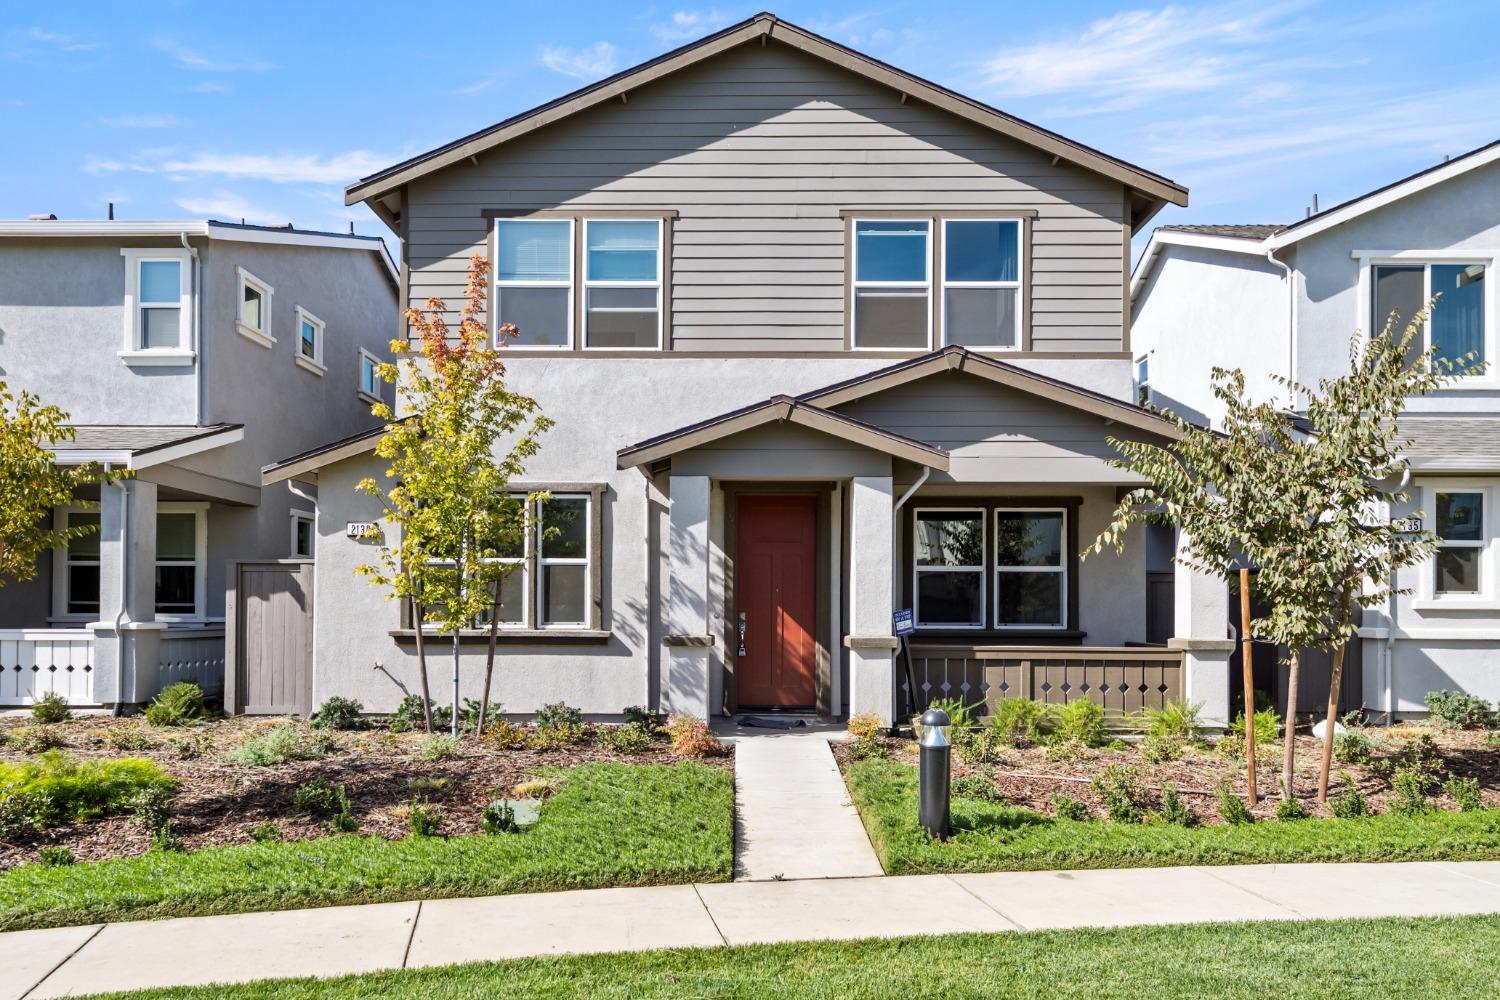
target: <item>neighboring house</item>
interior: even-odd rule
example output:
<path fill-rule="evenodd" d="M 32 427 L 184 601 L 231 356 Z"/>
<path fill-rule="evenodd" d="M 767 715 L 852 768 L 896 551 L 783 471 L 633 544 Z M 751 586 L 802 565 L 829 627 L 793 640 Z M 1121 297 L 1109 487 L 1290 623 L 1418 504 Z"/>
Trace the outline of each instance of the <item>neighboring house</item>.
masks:
<path fill-rule="evenodd" d="M 494 697 L 515 713 L 560 699 L 601 716 L 641 703 L 700 716 L 765 709 L 893 715 L 905 670 L 892 611 L 913 609 L 912 667 L 920 700 L 1030 695 L 1058 702 L 1087 696 L 1118 710 L 1188 695 L 1221 722 L 1228 709 L 1224 587 L 1182 571 L 1158 629 L 1174 643 L 1149 646 L 1145 538 L 1080 562 L 1132 478 L 1109 465 L 1111 435 L 1164 441 L 1174 429 L 1134 404 L 1125 302 L 1129 238 L 1166 203 L 1186 204 L 1187 192 L 1173 182 L 936 86 L 765 14 L 360 181 L 348 190 L 402 233 L 406 300 L 460 302 L 470 254 L 496 261 L 490 324 L 516 322 L 521 333 L 505 350 L 510 381 L 557 422 L 518 487 L 551 491 L 538 530 L 508 581 Z M 370 434 L 272 465 L 263 481 L 316 483 L 320 492 L 311 699 L 345 694 L 384 711 L 418 683 L 409 616 L 352 572 L 376 554 L 361 526 L 382 513 L 354 484 L 384 471 Z M 486 629 L 464 634 L 462 694 L 478 697 Z M 438 696 L 447 701 L 447 643 L 429 645 Z"/>
<path fill-rule="evenodd" d="M 57 509 L 56 524 L 99 523 L 100 530 L 43 559 L 34 580 L 0 587 L 0 705 L 24 705 L 52 690 L 82 706 L 145 702 L 165 683 L 191 678 L 216 691 L 223 676 L 226 569 L 232 560 L 312 558 L 315 496 L 286 484 L 262 488 L 258 470 L 275 456 L 376 424 L 369 406 L 382 387 L 370 366 L 398 332 L 397 273 L 381 239 L 209 221 L 60 221 L 48 218 L 0 223 L 0 379 L 68 412 L 77 438 L 56 445 L 59 462 L 97 462 L 133 471 L 130 478 L 103 488 L 95 510 Z"/>
<path fill-rule="evenodd" d="M 1412 589 L 1383 609 L 1366 613 L 1361 636 L 1362 683 L 1353 684 L 1352 706 L 1398 717 L 1423 710 L 1423 696 L 1430 690 L 1457 688 L 1500 700 L 1500 506 L 1500 378 L 1495 341 L 1500 281 L 1491 275 L 1500 257 L 1500 147 L 1498 141 L 1288 226 L 1167 226 L 1155 231 L 1132 280 L 1133 345 L 1150 401 L 1190 417 L 1219 422 L 1224 414 L 1209 392 L 1211 366 L 1243 369 L 1251 395 L 1299 405 L 1271 381 L 1273 374 L 1309 385 L 1347 370 L 1351 337 L 1380 331 L 1394 310 L 1402 327 L 1433 296 L 1442 295 L 1423 331 L 1422 348 L 1435 344 L 1444 356 L 1476 355 L 1489 370 L 1462 378 L 1456 387 L 1412 400 L 1400 428 L 1411 439 L 1412 502 L 1389 512 L 1394 518 L 1420 513 L 1443 540 L 1437 558 L 1399 574 L 1398 585 Z"/>

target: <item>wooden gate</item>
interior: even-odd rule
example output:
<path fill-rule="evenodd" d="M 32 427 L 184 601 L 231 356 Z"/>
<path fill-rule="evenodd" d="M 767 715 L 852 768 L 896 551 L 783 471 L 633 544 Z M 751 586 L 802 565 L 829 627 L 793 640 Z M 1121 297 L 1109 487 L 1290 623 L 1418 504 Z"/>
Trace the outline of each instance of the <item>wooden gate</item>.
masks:
<path fill-rule="evenodd" d="M 312 704 L 313 564 L 309 559 L 239 562 L 231 566 L 226 607 L 226 709 L 235 714 L 311 714 Z"/>

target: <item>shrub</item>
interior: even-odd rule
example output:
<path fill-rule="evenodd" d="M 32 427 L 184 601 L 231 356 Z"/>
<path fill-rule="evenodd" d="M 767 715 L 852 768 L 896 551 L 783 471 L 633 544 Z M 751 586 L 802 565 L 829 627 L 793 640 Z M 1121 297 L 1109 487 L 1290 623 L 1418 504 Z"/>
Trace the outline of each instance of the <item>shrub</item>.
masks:
<path fill-rule="evenodd" d="M 170 744 L 175 751 L 178 759 L 185 760 L 202 758 L 213 745 L 207 732 L 198 732 L 188 737 L 169 740 Z"/>
<path fill-rule="evenodd" d="M 674 753 L 684 756 L 703 758 L 722 755 L 727 752 L 724 746 L 710 729 L 707 723 L 690 715 L 673 715 L 668 719 L 667 730 Z"/>
<path fill-rule="evenodd" d="M 662 715 L 658 711 L 638 706 L 628 706 L 623 711 L 626 722 L 640 725 L 650 734 L 654 736 L 664 730 L 664 721 Z"/>
<path fill-rule="evenodd" d="M 1398 815 L 1412 816 L 1427 812 L 1432 808 L 1427 798 L 1437 781 L 1429 771 L 1419 766 L 1407 765 L 1397 769 L 1390 780 L 1394 796 L 1390 804 L 1390 811 Z"/>
<path fill-rule="evenodd" d="M 946 698 L 932 701 L 928 706 L 929 710 L 934 709 L 941 710 L 947 714 L 951 725 L 956 730 L 972 727 L 976 721 L 972 711 L 983 702 L 976 702 L 970 705 L 965 705 L 960 699 Z"/>
<path fill-rule="evenodd" d="M 1276 811 L 1276 818 L 1281 821 L 1287 821 L 1300 820 L 1309 818 L 1309 813 L 1299 798 L 1289 798 L 1279 801 Z"/>
<path fill-rule="evenodd" d="M 996 762 L 1000 756 L 1000 745 L 992 729 L 970 729 L 954 730 L 952 743 L 954 751 L 962 761 L 975 765 Z M 873 744 L 879 746 L 877 741 L 869 740 Z"/>
<path fill-rule="evenodd" d="M 1458 691 L 1435 691 L 1427 693 L 1424 700 L 1432 721 L 1443 729 L 1486 729 L 1492 726 L 1494 719 L 1487 701 L 1474 695 Z"/>
<path fill-rule="evenodd" d="M 1330 801 L 1330 808 L 1334 818 L 1345 819 L 1359 818 L 1368 814 L 1366 798 L 1357 788 L 1353 779 L 1347 772 L 1341 772 L 1340 776 L 1346 789 Z"/>
<path fill-rule="evenodd" d="M 1460 812 L 1480 812 L 1484 807 L 1479 783 L 1477 779 L 1472 777 L 1454 777 L 1449 778 L 1443 785 L 1443 789 L 1454 802 Z"/>
<path fill-rule="evenodd" d="M 101 741 L 107 748 L 117 751 L 131 753 L 150 749 L 155 745 L 155 741 L 145 726 L 137 725 L 126 725 L 128 726 L 111 727 L 100 732 L 99 737 Z"/>
<path fill-rule="evenodd" d="M 79 760 L 59 751 L 49 751 L 32 760 L 16 763 L 0 762 L 0 806 L 7 806 L 1 825 L 17 832 L 28 828 L 37 829 L 129 811 L 134 796 L 143 790 L 159 787 L 165 795 L 174 787 L 174 781 L 155 762 L 142 758 L 123 758 L 111 760 Z"/>
<path fill-rule="evenodd" d="M 1485 733 L 1484 740 L 1484 745 L 1490 749 L 1500 749 L 1500 730 L 1493 730 Z"/>
<path fill-rule="evenodd" d="M 1050 762 L 1074 762 L 1087 759 L 1089 755 L 1089 746 L 1083 742 L 1075 739 L 1065 740 L 1052 739 L 1044 744 L 1044 757 Z"/>
<path fill-rule="evenodd" d="M 55 692 L 49 692 L 32 705 L 31 713 L 34 721 L 43 724 L 52 724 L 67 720 L 71 715 L 71 710 L 65 697 Z"/>
<path fill-rule="evenodd" d="M 536 728 L 541 730 L 561 728 L 565 726 L 582 726 L 583 718 L 581 710 L 572 707 L 562 702 L 554 702 L 543 706 L 536 713 L 533 721 Z"/>
<path fill-rule="evenodd" d="M 1199 717 L 1201 706 L 1182 700 L 1167 701 L 1161 708 L 1149 707 L 1143 708 L 1136 719 L 1146 736 L 1161 739 L 1171 738 L 1182 741 L 1192 741 L 1198 738 L 1200 728 Z"/>
<path fill-rule="evenodd" d="M 1139 750 L 1143 759 L 1150 763 L 1164 763 L 1180 759 L 1184 751 L 1184 742 L 1179 738 L 1171 736 L 1160 736 L 1152 734 L 1145 737 L 1140 741 Z"/>
<path fill-rule="evenodd" d="M 955 797 L 977 799 L 982 801 L 999 802 L 1004 800 L 998 788 L 990 778 L 982 775 L 964 775 L 953 780 L 951 787 L 952 793 Z"/>
<path fill-rule="evenodd" d="M 425 728 L 425 717 L 422 700 L 419 695 L 409 694 L 403 697 L 396 708 L 387 718 L 387 723 L 391 732 L 399 733 Z M 448 715 L 448 710 L 433 704 L 432 709 L 434 726 L 439 725 L 439 717 Z"/>
<path fill-rule="evenodd" d="M 475 732 L 478 727 L 481 704 L 478 699 L 465 698 L 463 704 L 460 714 L 460 730 L 466 732 Z M 503 715 L 504 709 L 503 704 L 498 702 L 490 702 L 484 714 L 487 728 Z M 448 721 L 451 727 L 451 717 Z"/>
<path fill-rule="evenodd" d="M 412 804 L 408 817 L 409 828 L 412 834 L 418 837 L 428 837 L 437 836 L 444 822 L 444 817 L 440 810 L 423 801 Z"/>
<path fill-rule="evenodd" d="M 1241 825 L 1253 823 L 1254 817 L 1242 798 L 1236 793 L 1231 783 L 1225 781 L 1216 788 L 1219 814 L 1225 823 L 1231 825 Z"/>
<path fill-rule="evenodd" d="M 1022 747 L 1036 742 L 1041 735 L 1042 730 L 1050 720 L 1051 711 L 1050 706 L 1038 701 L 1022 698 L 1006 698 L 998 701 L 994 712 L 990 719 L 990 731 L 999 742 L 1008 745 Z"/>
<path fill-rule="evenodd" d="M 1389 757 L 1372 760 L 1371 769 L 1381 776 L 1394 781 L 1393 774 L 1400 769 L 1411 769 L 1431 775 L 1441 769 L 1444 761 L 1442 753 L 1429 733 L 1419 732 L 1407 737 L 1405 743 L 1396 753 Z"/>
<path fill-rule="evenodd" d="M 852 760 L 879 759 L 889 759 L 889 751 L 886 746 L 877 739 L 871 738 L 857 738 L 846 742 L 846 751 Z"/>
<path fill-rule="evenodd" d="M 416 749 L 415 754 L 419 759 L 430 762 L 445 760 L 455 755 L 459 748 L 459 739 L 450 734 L 434 732 L 424 736 Z"/>
<path fill-rule="evenodd" d="M 1176 785 L 1169 784 L 1164 787 L 1161 808 L 1158 814 L 1160 821 L 1172 825 L 1186 827 L 1194 825 L 1195 817 L 1181 800 Z"/>
<path fill-rule="evenodd" d="M 202 689 L 198 684 L 188 681 L 182 681 L 169 685 L 163 689 L 146 709 L 145 718 L 150 725 L 160 727 L 175 727 L 193 724 L 204 720 L 209 716 Z"/>
<path fill-rule="evenodd" d="M 226 760 L 242 766 L 273 766 L 293 761 L 321 759 L 331 753 L 336 745 L 328 734 L 310 734 L 289 723 L 278 726 L 263 734 L 250 737 L 226 754 Z"/>
<path fill-rule="evenodd" d="M 1277 752 L 1277 740 L 1281 719 L 1273 707 L 1265 707 L 1255 711 L 1253 724 L 1258 756 L 1274 757 Z M 1223 755 L 1235 758 L 1244 758 L 1246 742 L 1245 738 L 1246 726 L 1245 718 L 1242 713 L 1233 720 L 1225 736 L 1219 744 L 1219 752 Z"/>
<path fill-rule="evenodd" d="M 1362 730 L 1350 729 L 1334 737 L 1334 758 L 1342 763 L 1353 764 L 1367 764 L 1373 759 L 1374 741 Z"/>
<path fill-rule="evenodd" d="M 848 736 L 852 740 L 875 738 L 879 736 L 883 727 L 880 717 L 875 713 L 866 713 L 850 717 L 847 723 Z"/>
<path fill-rule="evenodd" d="M 364 728 L 366 723 L 363 717 L 364 706 L 360 701 L 342 696 L 334 696 L 325 700 L 321 707 L 311 716 L 310 723 L 314 728 L 337 730 L 355 730 Z"/>
<path fill-rule="evenodd" d="M 1057 723 L 1051 735 L 1052 739 L 1059 742 L 1076 741 L 1088 747 L 1100 747 L 1107 741 L 1103 708 L 1085 698 L 1066 703 L 1057 713 Z"/>
<path fill-rule="evenodd" d="M 338 814 L 350 811 L 350 805 L 346 790 L 343 785 L 332 785 L 326 778 L 319 776 L 308 782 L 299 785 L 292 796 L 292 806 L 299 812 L 315 820 L 327 820 Z"/>
<path fill-rule="evenodd" d="M 76 859 L 69 847 L 62 845 L 39 847 L 37 859 L 38 864 L 49 867 L 69 866 L 76 863 Z"/>
<path fill-rule="evenodd" d="M 599 748 L 613 752 L 628 755 L 647 752 L 652 748 L 653 740 L 649 732 L 639 723 L 628 723 L 622 726 L 601 728 L 596 737 Z"/>
<path fill-rule="evenodd" d="M 516 820 L 514 812 L 509 803 L 502 801 L 496 801 L 486 805 L 481 815 L 481 829 L 485 834 L 494 835 L 511 832 L 518 832 L 520 828 Z"/>
<path fill-rule="evenodd" d="M 172 813 L 170 803 L 170 788 L 159 786 L 150 786 L 138 790 L 132 797 L 129 804 L 132 823 L 147 830 L 151 837 L 154 849 L 164 851 L 182 850 L 181 840 L 172 831 Z"/>
<path fill-rule="evenodd" d="M 281 828 L 275 822 L 265 821 L 251 826 L 246 831 L 251 840 L 257 843 L 270 843 L 279 842 L 283 836 Z"/>
<path fill-rule="evenodd" d="M 516 784 L 512 790 L 513 797 L 525 799 L 545 799 L 554 794 L 558 789 L 559 785 L 556 780 L 545 778 L 534 778 Z"/>
<path fill-rule="evenodd" d="M 1057 818 L 1075 821 L 1087 821 L 1090 817 L 1087 806 L 1082 802 L 1066 793 L 1054 792 L 1052 798 L 1052 805 Z"/>
<path fill-rule="evenodd" d="M 584 743 L 587 738 L 587 729 L 580 723 L 563 722 L 554 726 L 532 729 L 526 737 L 526 744 L 529 749 L 536 751 L 558 750 Z"/>
<path fill-rule="evenodd" d="M 329 821 L 329 828 L 336 833 L 353 833 L 359 830 L 357 821 L 348 810 L 335 814 Z"/>
<path fill-rule="evenodd" d="M 498 750 L 523 750 L 527 745 L 528 732 L 524 727 L 500 718 L 487 727 L 480 739 L 487 745 Z"/>
<path fill-rule="evenodd" d="M 51 726 L 32 725 L 18 728 L 13 732 L 11 739 L 17 749 L 23 753 L 35 755 L 44 754 L 67 745 L 63 735 L 58 729 Z"/>
<path fill-rule="evenodd" d="M 1116 822 L 1129 823 L 1140 823 L 1145 816 L 1148 798 L 1146 790 L 1141 782 L 1139 769 L 1118 765 L 1109 765 L 1092 780 L 1091 788 L 1100 799 L 1110 819 Z"/>

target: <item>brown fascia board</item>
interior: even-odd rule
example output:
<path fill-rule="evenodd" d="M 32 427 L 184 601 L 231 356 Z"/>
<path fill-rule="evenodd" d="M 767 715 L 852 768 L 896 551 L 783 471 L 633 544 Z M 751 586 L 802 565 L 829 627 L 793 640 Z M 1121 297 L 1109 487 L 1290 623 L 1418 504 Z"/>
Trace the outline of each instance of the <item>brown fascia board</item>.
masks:
<path fill-rule="evenodd" d="M 773 422 L 788 422 L 903 459 L 944 471 L 949 468 L 949 456 L 945 450 L 824 409 L 781 394 L 764 402 L 739 409 L 647 440 L 621 450 L 618 454 L 618 468 L 625 469 L 649 465 L 678 453 L 705 445 Z"/>
<path fill-rule="evenodd" d="M 266 487 L 289 479 L 316 483 L 318 469 L 374 451 L 385 432 L 385 427 L 379 427 L 299 454 L 263 467 L 261 471 L 261 485 Z"/>
<path fill-rule="evenodd" d="M 1158 201 L 1187 206 L 1188 190 L 1172 181 L 911 74 L 763 12 L 747 20 L 480 131 L 361 179 L 346 190 L 346 204 L 350 205 L 381 196 L 417 178 L 459 162 L 621 95 L 757 38 L 772 38 L 911 97 L 1122 183 Z M 1132 222 L 1136 229 L 1156 213 L 1150 210 Z"/>

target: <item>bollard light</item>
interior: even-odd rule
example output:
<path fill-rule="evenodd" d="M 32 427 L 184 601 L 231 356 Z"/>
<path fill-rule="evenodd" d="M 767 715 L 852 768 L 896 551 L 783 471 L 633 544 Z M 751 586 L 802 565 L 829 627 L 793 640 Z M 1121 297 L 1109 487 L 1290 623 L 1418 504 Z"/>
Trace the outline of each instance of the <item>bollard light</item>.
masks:
<path fill-rule="evenodd" d="M 941 709 L 930 709 L 921 716 L 922 735 L 919 745 L 919 822 L 929 835 L 941 841 L 948 839 L 950 829 L 950 806 L 949 791 L 951 771 L 951 744 L 947 734 L 951 719 Z"/>

